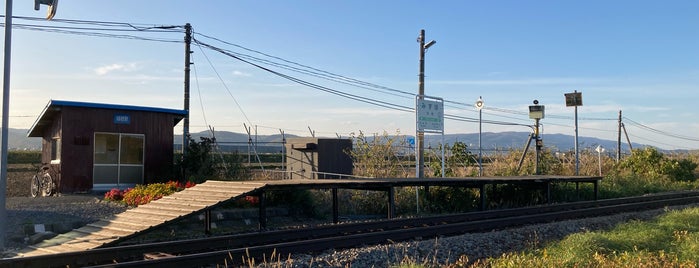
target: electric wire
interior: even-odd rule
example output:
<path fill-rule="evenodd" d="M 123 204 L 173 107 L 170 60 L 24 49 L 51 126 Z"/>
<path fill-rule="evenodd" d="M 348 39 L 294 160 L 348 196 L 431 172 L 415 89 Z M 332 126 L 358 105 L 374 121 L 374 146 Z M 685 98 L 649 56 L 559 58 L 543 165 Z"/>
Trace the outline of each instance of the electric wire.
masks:
<path fill-rule="evenodd" d="M 122 39 L 126 39 L 146 41 L 150 41 L 172 43 L 183 43 L 183 40 L 173 39 L 157 38 L 123 34 L 112 34 L 96 32 L 86 32 L 71 30 L 46 28 L 42 26 L 25 26 L 21 25 L 13 24 L 13 28 L 36 31 L 54 33 L 67 34 L 84 36 L 95 37 L 115 38 Z M 5 27 L 5 23 L 0 23 L 0 27 Z"/>
<path fill-rule="evenodd" d="M 406 91 L 391 88 L 363 81 L 334 73 L 316 68 L 296 62 L 288 60 L 256 50 L 245 47 L 244 46 L 225 41 L 220 39 L 203 34 L 199 33 L 194 33 L 201 36 L 207 38 L 229 45 L 251 52 L 255 53 L 271 58 L 275 59 L 310 70 L 343 80 L 358 84 L 375 88 L 382 89 L 396 93 L 402 94 L 410 96 L 414 96 L 414 94 Z"/>
<path fill-rule="evenodd" d="M 269 60 L 233 51 L 221 48 L 217 48 L 222 51 L 246 60 L 257 63 L 275 67 L 318 78 L 337 83 L 365 89 L 396 97 L 409 99 L 414 97 L 414 94 L 402 92 L 406 94 L 410 94 L 410 97 L 398 94 L 394 92 L 386 92 L 380 86 L 366 82 L 337 75 L 323 71 L 310 67 L 299 68 L 294 66 Z M 259 52 L 258 52 L 283 61 L 287 61 L 280 58 Z"/>
<path fill-rule="evenodd" d="M 192 63 L 195 79 L 196 87 L 200 106 L 202 114 L 203 120 L 206 126 L 210 126 L 207 120 L 206 113 L 204 108 L 203 99 L 201 92 L 198 76 L 197 67 L 197 65 L 193 64 Z M 193 55 L 189 56 L 192 57 L 192 61 L 195 61 Z M 214 135 L 213 131 L 211 131 L 212 136 Z"/>
<path fill-rule="evenodd" d="M 253 52 L 288 63 L 306 68 L 307 70 L 299 69 L 288 65 L 276 63 L 271 61 L 247 55 L 226 50 L 223 50 L 238 57 L 286 69 L 329 80 L 336 82 L 376 91 L 378 91 L 373 88 L 386 90 L 407 95 L 414 96 L 412 93 L 370 83 L 325 71 L 258 51 L 251 49 L 200 33 L 195 34 L 249 51 Z M 61 22 L 66 22 L 95 25 L 125 26 L 129 29 L 114 29 L 75 27 L 42 26 L 38 25 L 20 26 L 32 30 L 47 31 L 61 33 L 94 36 L 133 39 L 152 41 L 174 42 L 181 43 L 181 40 L 172 40 L 148 38 L 144 37 L 128 35 L 121 35 L 87 32 L 80 32 L 74 30 L 107 30 L 130 31 L 153 31 L 153 29 L 168 29 L 164 32 L 172 32 L 169 29 L 180 28 L 182 26 L 161 26 L 137 27 L 130 23 L 98 22 L 90 21 L 61 20 Z M 468 122 L 475 122 L 475 118 L 466 118 L 459 116 L 454 116 L 450 119 Z M 517 125 L 524 125 L 510 122 L 491 121 L 486 124 Z M 503 112 L 517 114 L 522 114 L 522 112 L 502 109 L 493 109 Z M 326 87 L 320 88 L 316 85 L 304 84 L 306 85 L 318 89 L 331 90 Z M 468 106 L 464 103 L 449 101 L 444 102 Z M 373 99 L 385 105 L 379 105 L 387 108 L 387 102 L 380 101 Z M 357 95 L 350 94 L 354 100 L 359 100 Z M 407 98 L 411 98 L 406 96 L 402 96 L 392 93 L 387 93 L 392 95 Z M 303 84 L 307 82 L 299 79 L 297 83 Z M 286 78 L 293 81 L 298 78 Z M 510 119 L 523 120 L 521 119 L 509 117 Z M 174 32 L 183 32 L 180 29 Z M 38 18 L 28 18 L 31 19 L 38 20 Z M 498 115 L 499 116 L 507 118 L 506 116 Z M 217 74 L 221 80 L 220 74 Z M 403 106 L 400 108 L 409 108 Z M 405 109 L 398 109 L 405 111 Z"/>
<path fill-rule="evenodd" d="M 671 147 L 672 148 L 676 148 L 691 149 L 691 148 L 684 146 L 662 142 L 655 140 L 648 139 L 637 135 L 627 133 L 629 136 L 634 138 L 648 142 L 653 143 L 659 144 Z"/>
<path fill-rule="evenodd" d="M 234 54 L 228 51 L 200 41 L 196 39 L 192 39 L 199 45 L 233 58 L 278 76 L 297 83 L 303 85 L 336 95 L 358 101 L 390 109 L 406 112 L 414 112 L 414 108 L 406 106 L 391 103 L 379 100 L 364 97 L 336 90 L 313 83 L 288 75 L 272 70 L 268 68 L 241 58 Z M 478 119 L 460 116 L 445 114 L 445 118 L 459 121 L 470 122 L 478 122 Z M 489 124 L 493 124 L 515 126 L 529 126 L 522 124 L 489 120 L 484 121 L 484 123 Z"/>
<path fill-rule="evenodd" d="M 645 125 L 628 118 L 629 117 L 623 117 L 625 120 L 633 125 L 645 130 L 658 134 L 683 140 L 692 141 L 699 141 L 699 138 L 697 138 L 681 135 L 659 130 Z"/>
<path fill-rule="evenodd" d="M 152 29 L 157 28 L 167 28 L 172 29 L 179 28 L 184 29 L 184 26 L 177 25 L 171 26 L 158 26 L 151 24 L 139 24 L 144 26 L 139 26 L 135 23 L 115 22 L 103 21 L 83 20 L 63 19 L 55 18 L 50 21 L 53 23 L 83 24 L 88 25 L 108 26 L 113 27 L 123 27 L 130 28 L 137 31 L 143 31 Z M 34 17 L 18 16 L 12 16 L 13 19 L 27 20 L 32 21 L 46 22 L 45 18 Z M 6 15 L 0 15 L 3 19 Z"/>
<path fill-rule="evenodd" d="M 379 106 L 390 109 L 409 112 L 412 111 L 412 108 L 382 101 L 364 98 L 360 96 L 343 92 L 309 82 L 292 76 L 281 73 L 260 65 L 241 58 L 231 53 L 208 44 L 200 42 L 196 39 L 192 39 L 199 45 L 233 58 L 268 72 L 291 81 L 313 88 L 336 95 L 362 102 Z"/>
<path fill-rule="evenodd" d="M 204 56 L 204 57 L 218 78 L 229 95 L 233 100 L 236 105 L 248 124 L 252 125 L 252 124 L 249 118 L 238 101 L 237 100 L 234 95 L 221 76 L 207 55 L 202 48 L 200 44 L 193 39 L 194 42 L 200 50 Z"/>
<path fill-rule="evenodd" d="M 278 62 L 218 48 L 195 40 L 203 54 L 202 44 L 208 48 L 256 67 L 296 83 L 350 99 L 386 108 L 406 112 L 414 112 L 414 108 L 369 98 L 329 88 L 269 69 L 254 63 L 252 61 L 347 85 L 353 86 L 408 99 L 414 98 L 415 94 L 400 90 L 363 81 L 323 70 L 288 60 L 226 41 L 215 37 L 195 32 L 196 35 L 216 41 L 283 62 Z M 51 22 L 81 25 L 100 26 L 98 27 L 80 27 L 28 24 L 12 24 L 19 29 L 77 35 L 175 43 L 183 43 L 183 40 L 148 37 L 134 35 L 106 33 L 104 32 L 137 32 L 160 33 L 184 33 L 183 26 L 170 26 L 140 25 L 131 23 L 59 19 L 55 19 Z M 691 137 L 672 133 L 652 128 L 628 118 L 624 117 L 630 124 L 644 130 L 665 136 L 690 141 L 699 141 L 699 138 Z M 526 115 L 526 112 L 487 106 L 483 109 L 495 112 L 486 114 L 516 120 L 525 121 L 525 119 L 503 115 L 498 113 L 518 115 Z M 467 122 L 479 122 L 476 118 L 455 115 L 445 114 L 445 119 Z M 481 120 L 482 123 L 489 124 L 532 127 L 527 124 L 490 120 Z M 214 67 L 214 71 L 236 103 L 249 124 L 251 122 L 219 74 Z M 611 121 L 615 118 L 596 118 L 582 117 L 577 120 Z M 17 19 L 32 21 L 44 21 L 43 18 L 12 16 Z M 556 119 L 572 119 L 572 116 L 556 115 L 549 114 L 547 118 Z M 444 100 L 445 103 L 470 107 L 470 104 L 454 101 Z M 199 86 L 197 84 L 200 96 L 200 104 L 204 108 Z M 204 54 L 206 59 L 213 69 L 213 65 L 208 57 Z M 603 129 L 583 128 L 600 131 L 612 131 Z M 570 126 L 548 122 L 549 125 Z M 676 146 L 656 141 L 651 141 L 665 145 Z M 0 27 L 5 27 L 4 23 L 0 23 Z M 207 123 L 204 114 L 204 122 Z"/>

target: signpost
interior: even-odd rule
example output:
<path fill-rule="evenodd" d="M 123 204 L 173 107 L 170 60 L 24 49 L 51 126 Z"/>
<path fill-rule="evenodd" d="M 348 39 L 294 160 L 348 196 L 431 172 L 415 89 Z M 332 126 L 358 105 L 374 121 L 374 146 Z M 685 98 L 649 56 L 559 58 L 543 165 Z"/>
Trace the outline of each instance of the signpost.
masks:
<path fill-rule="evenodd" d="M 566 93 L 564 94 L 566 102 L 566 106 L 568 107 L 572 106 L 575 107 L 575 137 L 575 176 L 579 175 L 579 161 L 578 138 L 578 111 L 577 107 L 582 105 L 582 93 L 576 90 L 572 93 Z"/>
<path fill-rule="evenodd" d="M 474 105 L 477 110 L 478 110 L 479 114 L 479 134 L 478 138 L 479 154 L 478 162 L 479 168 L 479 176 L 483 176 L 482 157 L 482 108 L 484 107 L 484 103 L 482 98 L 480 95 L 479 98 L 475 103 Z"/>
<path fill-rule="evenodd" d="M 426 133 L 442 133 L 442 156 L 441 167 L 442 169 L 441 174 L 443 178 L 445 176 L 444 157 L 445 154 L 444 149 L 444 106 L 443 99 L 441 98 L 422 95 L 416 95 L 416 136 Z M 420 169 L 418 160 L 417 166 L 417 170 Z M 419 173 L 417 175 L 419 179 Z"/>

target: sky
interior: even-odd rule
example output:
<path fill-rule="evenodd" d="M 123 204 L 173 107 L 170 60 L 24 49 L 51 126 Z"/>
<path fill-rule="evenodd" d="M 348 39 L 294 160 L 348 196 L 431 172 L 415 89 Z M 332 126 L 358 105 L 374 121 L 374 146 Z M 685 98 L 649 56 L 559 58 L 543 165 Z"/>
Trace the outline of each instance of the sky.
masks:
<path fill-rule="evenodd" d="M 437 41 L 425 52 L 425 94 L 445 100 L 445 113 L 466 120 L 445 120 L 444 134 L 479 133 L 479 113 L 473 105 L 480 96 L 484 102 L 482 132 L 531 131 L 527 108 L 535 100 L 545 107 L 545 117 L 540 121 L 544 133 L 575 134 L 575 107 L 566 107 L 564 93 L 582 91 L 583 105 L 578 108 L 578 136 L 617 140 L 619 111 L 631 141 L 667 149 L 699 149 L 699 21 L 698 1 L 401 1 L 228 1 L 132 0 L 108 1 L 60 0 L 54 20 L 45 22 L 46 6 L 35 12 L 30 1 L 15 1 L 13 11 L 10 117 L 9 127 L 29 129 L 50 99 L 183 109 L 184 62 L 183 25 L 190 22 L 193 29 L 190 122 L 191 132 L 213 129 L 245 133 L 245 125 L 262 135 L 285 133 L 306 136 L 349 137 L 353 132 L 415 135 L 415 114 L 402 108 L 414 109 L 418 90 L 419 44 L 416 39 L 423 28 L 427 39 Z M 132 31 L 115 31 L 123 28 L 96 22 L 130 23 Z M 258 67 L 213 50 L 211 46 L 247 59 Z M 116 34 L 142 37 L 150 40 L 114 38 Z M 154 32 L 156 26 L 181 26 Z M 46 31 L 58 27 L 71 33 Z M 384 106 L 369 104 L 365 100 L 380 101 Z M 290 76 L 312 88 L 279 75 Z M 98 28 L 87 36 L 85 28 Z M 65 23 L 65 19 L 90 23 Z M 104 38 L 93 33 L 112 34 Z M 174 130 L 181 133 L 181 123 Z"/>

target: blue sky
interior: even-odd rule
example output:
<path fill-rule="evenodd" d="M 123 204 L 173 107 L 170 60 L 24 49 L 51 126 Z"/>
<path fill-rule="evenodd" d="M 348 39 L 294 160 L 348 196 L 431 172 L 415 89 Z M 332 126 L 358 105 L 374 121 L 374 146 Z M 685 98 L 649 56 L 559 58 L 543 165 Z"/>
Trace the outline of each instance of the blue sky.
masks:
<path fill-rule="evenodd" d="M 535 99 L 547 107 L 543 133 L 574 134 L 573 107 L 565 107 L 563 94 L 577 90 L 583 92 L 583 106 L 579 108 L 579 135 L 616 140 L 618 110 L 622 110 L 631 141 L 667 148 L 699 149 L 699 111 L 696 106 L 699 86 L 699 1 L 253 1 L 99 1 L 73 0 L 60 2 L 55 19 L 121 22 L 143 25 L 182 25 L 192 23 L 196 40 L 237 53 L 281 61 L 204 37 L 208 36 L 308 66 L 407 93 L 417 93 L 418 47 L 416 40 L 421 28 L 426 30 L 427 39 L 438 41 L 426 53 L 425 94 L 450 100 L 444 113 L 478 119 L 473 104 L 481 95 L 485 101 L 484 120 L 531 125 L 526 108 Z M 14 28 L 13 35 L 11 114 L 11 128 L 29 128 L 49 99 L 101 102 L 182 109 L 184 44 L 64 34 Z M 300 85 L 208 49 L 193 45 L 191 131 L 203 131 L 210 125 L 219 130 L 244 132 L 243 124 L 258 126 L 259 134 L 276 134 L 281 129 L 290 134 L 307 135 L 309 127 L 322 136 L 348 136 L 350 132 L 415 134 L 415 114 L 366 104 Z M 383 90 L 359 88 L 273 67 L 276 71 L 346 93 L 413 108 L 415 96 Z M 446 120 L 445 133 L 478 133 L 478 123 Z M 33 11 L 33 4 L 15 0 L 14 16 L 44 17 L 47 10 Z M 483 132 L 529 131 L 528 127 L 483 124 Z M 129 33 L 125 34 L 182 41 L 183 33 Z M 15 19 L 14 24 L 81 27 L 85 25 Z"/>

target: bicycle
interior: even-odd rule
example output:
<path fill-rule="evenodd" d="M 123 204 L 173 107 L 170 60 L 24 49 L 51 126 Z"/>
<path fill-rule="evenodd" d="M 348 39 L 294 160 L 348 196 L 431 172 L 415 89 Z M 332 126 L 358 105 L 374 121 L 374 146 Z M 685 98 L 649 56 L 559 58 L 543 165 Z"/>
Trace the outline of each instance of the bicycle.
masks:
<path fill-rule="evenodd" d="M 56 184 L 49 172 L 50 168 L 48 165 L 43 165 L 32 178 L 31 183 L 31 187 L 30 192 L 32 197 L 43 196 L 50 196 L 54 194 L 56 188 Z"/>

